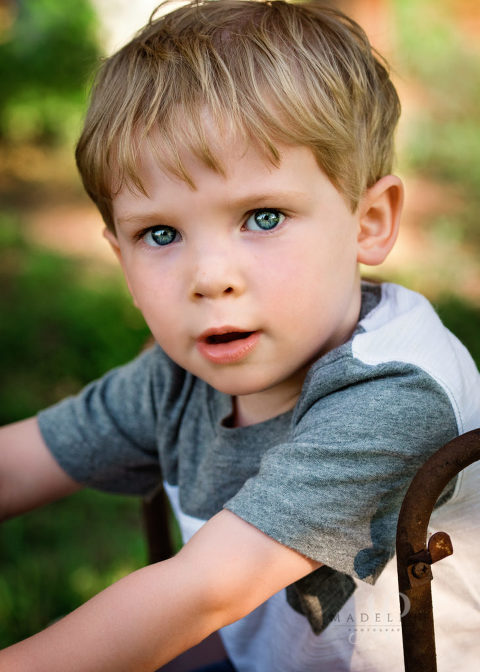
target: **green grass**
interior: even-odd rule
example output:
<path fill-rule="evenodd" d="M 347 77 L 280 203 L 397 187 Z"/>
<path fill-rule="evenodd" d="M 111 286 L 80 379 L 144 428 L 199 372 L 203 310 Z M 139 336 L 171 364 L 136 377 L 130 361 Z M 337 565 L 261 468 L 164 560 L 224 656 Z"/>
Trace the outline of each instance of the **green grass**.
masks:
<path fill-rule="evenodd" d="M 8 521 L 0 526 L 0 648 L 33 634 L 67 613 L 116 580 L 146 563 L 146 551 L 142 533 L 139 504 L 135 499 L 108 495 L 91 491 L 83 491 L 65 500 L 47 506 L 42 509 Z"/>
<path fill-rule="evenodd" d="M 11 214 L 4 214 L 0 217 L 0 325 L 0 366 L 2 373 L 0 396 L 0 424 L 6 423 L 35 414 L 38 410 L 79 389 L 90 380 L 135 356 L 144 344 L 149 334 L 142 317 L 132 305 L 119 277 L 93 272 L 88 265 L 41 249 L 26 236 L 21 220 Z M 0 646 L 6 646 L 39 630 L 55 619 L 68 612 L 121 576 L 144 564 L 146 559 L 138 499 L 84 491 L 70 498 L 0 525 Z"/>
<path fill-rule="evenodd" d="M 0 391 L 0 424 L 25 417 L 79 389 L 85 384 L 113 367 L 129 360 L 137 354 L 148 338 L 149 332 L 140 314 L 133 306 L 119 275 L 92 272 L 90 265 L 70 258 L 66 258 L 36 246 L 35 241 L 28 240 L 20 220 L 12 215 L 4 214 L 0 219 L 0 281 L 2 288 L 0 307 L 2 318 L 0 334 L 0 366 L 2 373 L 2 385 Z"/>

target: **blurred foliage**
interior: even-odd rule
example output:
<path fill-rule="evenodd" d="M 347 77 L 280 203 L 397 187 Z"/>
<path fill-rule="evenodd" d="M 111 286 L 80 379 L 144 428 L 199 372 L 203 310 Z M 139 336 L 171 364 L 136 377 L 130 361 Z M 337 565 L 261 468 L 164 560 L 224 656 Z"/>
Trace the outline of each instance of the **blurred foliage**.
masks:
<path fill-rule="evenodd" d="M 462 342 L 467 348 L 474 359 L 480 370 L 480 307 L 474 305 L 465 299 L 453 294 L 438 297 L 435 303 L 435 307 L 442 320 L 447 326 Z"/>
<path fill-rule="evenodd" d="M 112 276 L 92 274 L 85 263 L 71 258 L 67 258 L 38 247 L 23 232 L 20 219 L 5 213 L 0 219 L 0 281 L 2 288 L 0 299 L 0 312 L 9 319 L 3 319 L 0 334 L 0 365 L 2 372 L 2 385 L 0 391 L 0 424 L 32 415 L 40 409 L 77 390 L 83 385 L 113 367 L 134 357 L 146 341 L 149 333 L 141 315 L 133 306 L 122 283 Z"/>
<path fill-rule="evenodd" d="M 86 0 L 76 0 L 73 4 L 57 0 L 28 0 L 12 4 L 12 24 L 2 30 L 0 48 L 0 140 L 4 142 L 39 142 L 52 144 L 70 140 L 78 134 L 85 98 L 86 82 L 99 55 L 96 37 L 96 20 L 94 12 Z"/>
<path fill-rule="evenodd" d="M 41 408 L 77 391 L 81 386 L 109 369 L 134 357 L 145 343 L 150 334 L 140 314 L 133 306 L 117 276 L 94 274 L 86 263 L 63 257 L 38 247 L 33 239 L 24 232 L 21 220 L 17 216 L 4 214 L 0 219 L 0 313 L 2 317 L 0 329 L 0 368 L 3 374 L 0 395 L 0 424 L 32 415 Z M 86 491 L 0 526 L 0 648 L 36 632 L 53 620 L 67 613 L 107 585 L 146 562 L 138 500 Z"/>
<path fill-rule="evenodd" d="M 48 505 L 42 509 L 3 523 L 0 528 L 0 648 L 11 644 L 44 628 L 53 621 L 65 615 L 95 594 L 121 577 L 145 564 L 146 552 L 142 536 L 139 505 L 135 500 L 84 490 L 63 501 Z"/>
<path fill-rule="evenodd" d="M 402 77 L 415 81 L 418 99 L 415 114 L 409 121 L 407 142 L 402 155 L 404 166 L 408 171 L 426 175 L 430 178 L 458 185 L 467 195 L 468 204 L 458 225 L 473 242 L 480 243 L 480 221 L 477 214 L 480 204 L 480 59 L 477 41 L 472 36 L 466 40 L 465 28 L 458 19 L 455 3 L 450 0 L 440 0 L 434 3 L 430 0 L 394 0 L 396 24 L 396 61 L 400 66 Z"/>

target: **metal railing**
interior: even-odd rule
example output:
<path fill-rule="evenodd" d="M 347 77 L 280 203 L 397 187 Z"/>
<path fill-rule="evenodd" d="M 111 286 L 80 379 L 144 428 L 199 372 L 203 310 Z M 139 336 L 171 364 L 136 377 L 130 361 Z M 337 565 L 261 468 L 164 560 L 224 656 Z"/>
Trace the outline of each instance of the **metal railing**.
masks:
<path fill-rule="evenodd" d="M 407 597 L 410 603 L 402 617 L 402 632 L 405 668 L 405 672 L 437 672 L 431 591 L 432 564 L 453 553 L 452 545 L 449 535 L 445 532 L 437 532 L 429 539 L 428 546 L 426 540 L 429 520 L 436 502 L 448 482 L 467 466 L 480 459 L 480 428 L 461 435 L 441 448 L 421 467 L 412 481 L 403 502 L 398 521 L 396 547 L 399 591 L 401 595 L 401 611 Z"/>

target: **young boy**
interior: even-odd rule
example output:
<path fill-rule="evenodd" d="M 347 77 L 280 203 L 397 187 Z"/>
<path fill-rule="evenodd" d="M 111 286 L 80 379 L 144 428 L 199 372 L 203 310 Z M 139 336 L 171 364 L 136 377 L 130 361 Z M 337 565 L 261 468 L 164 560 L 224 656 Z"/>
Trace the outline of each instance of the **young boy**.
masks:
<path fill-rule="evenodd" d="M 277 672 L 403 669 L 394 543 L 398 510 L 412 476 L 431 454 L 454 436 L 480 425 L 480 377 L 468 353 L 442 325 L 425 298 L 398 286 L 361 283 L 358 264 L 381 264 L 395 243 L 402 206 L 403 183 L 391 174 L 392 138 L 399 112 L 397 96 L 383 65 L 375 58 L 361 29 L 347 18 L 312 3 L 288 4 L 282 1 L 220 0 L 189 4 L 153 21 L 129 44 L 102 65 L 76 156 L 85 187 L 104 217 L 106 237 L 121 263 L 133 300 L 144 315 L 157 344 L 128 365 L 112 371 L 77 395 L 30 419 L 2 429 L 0 466 L 1 512 L 6 518 L 70 493 L 85 485 L 113 492 L 147 495 L 162 479 L 182 528 L 185 546 L 175 557 L 127 576 L 48 629 L 0 653 L 1 671 L 154 670 L 219 628 L 233 668 L 240 671 Z M 478 470 L 471 466 L 446 492 L 432 519 L 432 529 L 451 529 L 456 555 L 439 563 L 434 582 L 439 670 L 475 670 L 478 662 L 479 572 L 469 573 L 473 525 L 480 519 L 473 480 Z"/>

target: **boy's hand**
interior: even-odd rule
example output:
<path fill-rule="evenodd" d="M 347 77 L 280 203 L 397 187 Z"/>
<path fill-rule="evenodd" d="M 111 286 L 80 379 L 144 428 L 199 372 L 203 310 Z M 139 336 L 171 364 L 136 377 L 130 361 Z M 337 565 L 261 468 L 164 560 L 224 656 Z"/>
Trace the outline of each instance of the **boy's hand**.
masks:
<path fill-rule="evenodd" d="M 0 653 L 0 668 L 14 672 L 46 672 L 111 671 L 150 672 L 200 641 L 214 631 L 246 615 L 279 590 L 316 569 L 320 564 L 276 542 L 229 511 L 222 511 L 209 521 L 174 558 L 139 570 L 121 580 L 48 629 Z"/>
<path fill-rule="evenodd" d="M 0 521 L 27 511 L 72 493 L 81 488 L 79 484 L 72 480 L 59 466 L 48 449 L 41 435 L 36 418 L 31 418 L 26 420 L 8 425 L 0 429 Z"/>

